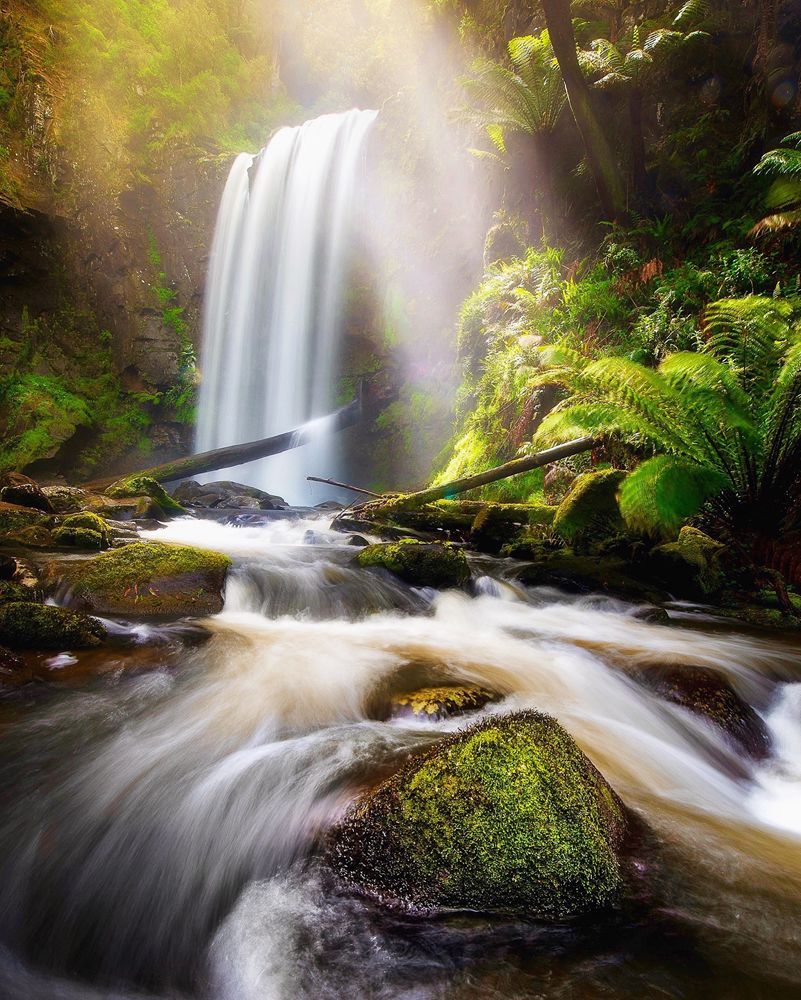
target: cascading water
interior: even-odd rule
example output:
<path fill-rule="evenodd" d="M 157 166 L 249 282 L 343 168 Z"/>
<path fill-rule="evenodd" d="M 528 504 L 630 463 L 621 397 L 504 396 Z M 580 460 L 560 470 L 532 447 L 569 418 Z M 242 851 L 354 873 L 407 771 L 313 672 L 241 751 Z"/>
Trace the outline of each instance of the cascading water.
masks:
<path fill-rule="evenodd" d="M 295 128 L 282 128 L 258 156 L 239 155 L 231 170 L 219 211 L 211 258 L 204 321 L 201 386 L 198 417 L 197 450 L 202 451 L 276 435 L 327 414 L 335 405 L 338 364 L 343 329 L 343 301 L 355 237 L 356 197 L 367 136 L 377 112 L 352 110 L 346 113 L 326 115 Z M 292 502 L 307 502 L 313 494 L 304 480 L 307 474 L 338 475 L 336 439 L 325 439 L 325 424 L 319 426 L 319 443 L 213 476 L 233 478 L 286 496 Z"/>

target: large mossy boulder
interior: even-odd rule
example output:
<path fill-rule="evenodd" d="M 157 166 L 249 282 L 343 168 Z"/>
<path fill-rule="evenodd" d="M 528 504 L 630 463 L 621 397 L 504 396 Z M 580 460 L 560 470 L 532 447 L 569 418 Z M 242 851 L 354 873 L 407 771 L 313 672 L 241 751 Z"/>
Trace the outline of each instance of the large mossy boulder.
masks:
<path fill-rule="evenodd" d="M 202 616 L 219 613 L 222 609 L 225 580 L 230 561 L 226 555 L 189 546 L 156 542 L 134 542 L 67 569 L 65 580 L 69 587 L 71 604 L 79 610 L 111 615 L 130 615 L 173 618 L 187 616 Z"/>
<path fill-rule="evenodd" d="M 59 650 L 94 647 L 100 645 L 106 637 L 106 632 L 101 623 L 85 615 L 58 607 L 22 602 L 11 602 L 0 607 L 0 644 L 12 649 Z"/>
<path fill-rule="evenodd" d="M 632 672 L 634 677 L 660 697 L 702 717 L 719 730 L 733 747 L 745 756 L 758 760 L 763 759 L 770 754 L 772 741 L 767 727 L 755 710 L 742 699 L 725 676 L 717 670 L 692 664 L 666 663 L 652 664 Z"/>
<path fill-rule="evenodd" d="M 621 854 L 626 831 L 625 810 L 615 793 L 570 736 L 554 719 L 532 711 L 485 720 L 434 745 L 357 803 L 331 834 L 327 855 L 333 869 L 346 884 L 381 900 L 414 908 L 461 908 L 519 913 L 538 918 L 562 918 L 602 908 L 616 901 L 622 889 Z"/>
<path fill-rule="evenodd" d="M 150 497 L 161 509 L 164 513 L 170 516 L 180 516 L 187 513 L 186 509 L 171 496 L 158 481 L 150 477 L 141 475 L 132 475 L 119 480 L 106 490 L 106 495 L 112 499 L 135 498 L 145 496 Z"/>
<path fill-rule="evenodd" d="M 723 563 L 726 551 L 726 547 L 696 528 L 687 526 L 682 528 L 676 541 L 654 547 L 648 557 L 648 568 L 653 577 L 659 580 L 675 595 L 696 599 L 704 599 L 718 595 L 728 582 Z"/>
<path fill-rule="evenodd" d="M 419 587 L 426 586 L 434 588 L 460 588 L 465 586 L 470 578 L 470 570 L 465 554 L 460 548 L 448 543 L 430 543 L 404 539 L 397 542 L 368 545 L 357 554 L 356 561 L 362 568 L 383 568 L 391 572 L 409 585 Z"/>
<path fill-rule="evenodd" d="M 443 720 L 458 715 L 479 710 L 488 704 L 500 700 L 500 695 L 479 685 L 463 684 L 420 688 L 413 691 L 395 694 L 391 699 L 393 717 L 413 719 L 417 721 L 431 722 Z"/>
<path fill-rule="evenodd" d="M 625 472 L 613 469 L 583 474 L 577 477 L 557 509 L 553 524 L 557 534 L 578 551 L 588 550 L 625 531 L 625 525 L 619 508 L 618 497 L 620 487 L 625 477 Z"/>

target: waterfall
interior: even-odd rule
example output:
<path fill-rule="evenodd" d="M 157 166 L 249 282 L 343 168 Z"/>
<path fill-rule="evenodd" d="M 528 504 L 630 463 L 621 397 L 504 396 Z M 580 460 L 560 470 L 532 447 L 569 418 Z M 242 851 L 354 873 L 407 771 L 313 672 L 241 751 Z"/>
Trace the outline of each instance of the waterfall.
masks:
<path fill-rule="evenodd" d="M 212 250 L 203 326 L 202 374 L 196 445 L 199 452 L 278 434 L 325 415 L 336 406 L 336 386 L 343 329 L 343 301 L 355 235 L 356 197 L 366 138 L 377 113 L 373 111 L 353 111 L 323 116 L 296 128 L 282 128 L 256 157 L 240 154 L 231 169 L 220 206 Z M 320 441 L 282 455 L 215 474 L 214 478 L 233 478 L 284 496 L 292 502 L 308 502 L 313 495 L 305 479 L 306 474 L 338 475 L 336 438 L 325 439 L 325 423 L 320 424 Z"/>

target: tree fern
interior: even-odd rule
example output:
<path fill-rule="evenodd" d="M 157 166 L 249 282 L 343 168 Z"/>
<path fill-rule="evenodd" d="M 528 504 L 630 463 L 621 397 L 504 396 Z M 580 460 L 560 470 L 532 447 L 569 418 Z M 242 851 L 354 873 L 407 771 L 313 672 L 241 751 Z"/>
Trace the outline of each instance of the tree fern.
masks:
<path fill-rule="evenodd" d="M 787 531 L 801 531 L 801 333 L 798 320 L 799 307 L 793 302 L 753 296 L 716 301 L 706 309 L 706 348 L 700 353 L 682 352 L 667 356 L 656 370 L 619 357 L 592 362 L 559 346 L 541 350 L 541 368 L 535 378 L 540 385 L 549 379 L 563 386 L 567 396 L 543 422 L 533 444 L 549 445 L 587 434 L 628 444 L 643 461 L 625 480 L 621 496 L 621 512 L 631 526 L 655 534 L 671 535 L 686 519 L 698 516 L 706 527 L 757 553 L 779 551 L 765 540 Z M 801 560 L 793 559 L 787 563 L 801 568 Z"/>
<path fill-rule="evenodd" d="M 795 229 L 801 225 L 801 132 L 796 132 L 785 137 L 782 142 L 782 147 L 767 152 L 753 169 L 756 175 L 771 178 L 773 182 L 766 196 L 766 207 L 773 210 L 754 227 L 752 235 L 759 236 L 782 231 Z"/>

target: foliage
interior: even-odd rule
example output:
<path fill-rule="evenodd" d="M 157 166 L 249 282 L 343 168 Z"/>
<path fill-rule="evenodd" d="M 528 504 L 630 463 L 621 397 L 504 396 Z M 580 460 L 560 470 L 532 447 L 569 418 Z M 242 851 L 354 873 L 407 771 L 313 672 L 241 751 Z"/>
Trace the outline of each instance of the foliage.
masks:
<path fill-rule="evenodd" d="M 781 147 L 771 150 L 764 155 L 754 169 L 754 173 L 771 179 L 772 183 L 767 193 L 765 203 L 771 213 L 760 220 L 753 230 L 754 235 L 763 235 L 774 232 L 788 230 L 797 230 L 801 225 L 801 131 L 785 136 Z"/>
<path fill-rule="evenodd" d="M 555 60 L 547 30 L 535 35 L 514 38 L 507 44 L 511 68 L 493 60 L 481 59 L 474 64 L 473 75 L 462 81 L 473 104 L 463 113 L 466 119 L 486 132 L 493 143 L 502 154 L 507 152 L 505 135 L 509 132 L 519 132 L 531 135 L 547 133 L 554 129 L 566 102 L 566 95 L 558 65 Z"/>
<path fill-rule="evenodd" d="M 536 440 L 545 445 L 588 434 L 623 442 L 646 459 L 627 477 L 621 491 L 621 510 L 629 524 L 655 534 L 674 534 L 685 521 L 698 515 L 713 533 L 745 546 L 762 536 L 788 535 L 801 529 L 801 329 L 797 302 L 753 296 L 716 301 L 706 310 L 702 351 L 670 353 L 655 370 L 624 358 L 604 358 L 593 361 L 565 347 L 543 349 L 544 379 L 560 382 L 570 394 L 543 422 Z"/>

